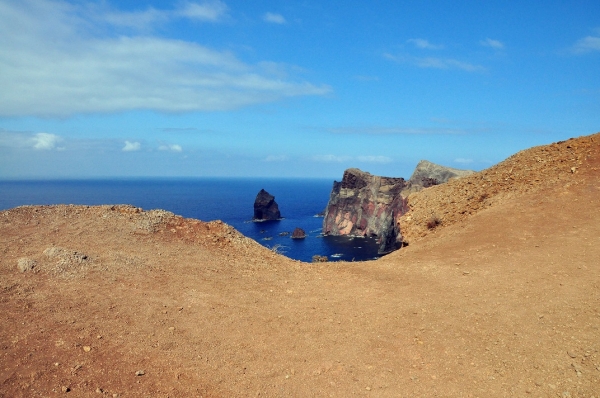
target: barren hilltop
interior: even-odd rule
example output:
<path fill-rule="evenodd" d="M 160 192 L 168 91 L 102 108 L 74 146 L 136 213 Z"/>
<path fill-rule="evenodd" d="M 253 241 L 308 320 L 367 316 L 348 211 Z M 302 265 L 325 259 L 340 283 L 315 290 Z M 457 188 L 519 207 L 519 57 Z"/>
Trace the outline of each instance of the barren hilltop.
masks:
<path fill-rule="evenodd" d="M 0 397 L 243 397 L 247 396 L 350 397 L 514 397 L 600 397 L 600 134 L 522 151 L 492 168 L 409 196 L 410 211 L 397 220 L 410 245 L 374 262 L 301 263 L 271 252 L 223 223 L 185 219 L 164 211 L 146 211 L 128 206 L 27 206 L 0 212 Z"/>

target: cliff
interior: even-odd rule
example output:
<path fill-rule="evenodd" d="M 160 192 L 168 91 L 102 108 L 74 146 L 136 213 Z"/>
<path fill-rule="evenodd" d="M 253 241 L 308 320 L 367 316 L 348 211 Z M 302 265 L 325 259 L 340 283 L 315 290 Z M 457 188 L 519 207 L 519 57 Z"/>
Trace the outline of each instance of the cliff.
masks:
<path fill-rule="evenodd" d="M 379 253 L 384 254 L 395 250 L 402 245 L 402 236 L 397 219 L 408 211 L 407 198 L 410 193 L 417 192 L 425 188 L 444 183 L 452 179 L 471 174 L 474 171 L 449 168 L 422 159 L 417 166 L 410 179 L 375 176 L 355 168 L 347 169 L 344 174 L 341 182 L 334 182 L 330 197 L 325 213 L 323 224 L 323 234 L 341 236 L 345 235 L 357 236 L 378 237 Z"/>
<path fill-rule="evenodd" d="M 351 168 L 345 171 L 341 182 L 334 182 L 330 197 L 325 213 L 323 224 L 323 234 L 328 235 L 341 235 L 378 237 L 380 245 L 379 253 L 386 253 L 397 248 L 399 233 L 396 229 L 394 220 L 406 211 L 404 196 L 400 195 L 402 190 L 408 187 L 408 182 L 401 178 L 375 176 L 355 168 Z"/>

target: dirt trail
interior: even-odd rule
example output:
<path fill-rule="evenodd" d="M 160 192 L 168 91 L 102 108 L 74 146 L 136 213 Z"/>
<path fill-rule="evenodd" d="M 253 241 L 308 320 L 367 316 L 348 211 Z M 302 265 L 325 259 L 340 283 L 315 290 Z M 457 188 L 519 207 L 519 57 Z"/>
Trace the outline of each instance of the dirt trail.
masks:
<path fill-rule="evenodd" d="M 0 397 L 74 396 L 79 397 L 220 397 L 241 396 L 506 397 L 521 396 L 600 397 L 600 148 L 598 135 L 557 145 L 583 148 L 575 166 L 549 158 L 540 170 L 534 152 L 517 156 L 513 165 L 543 176 L 535 189 L 517 179 L 508 191 L 498 190 L 486 205 L 453 217 L 453 207 L 436 206 L 444 221 L 438 229 L 415 229 L 410 246 L 374 262 L 305 264 L 273 253 L 222 223 L 187 220 L 162 211 L 145 212 L 127 206 L 77 206 L 23 207 L 0 213 L 0 370 Z M 419 200 L 432 204 L 442 194 L 438 186 L 414 197 L 416 215 Z M 484 175 L 498 187 L 505 176 L 501 165 Z"/>

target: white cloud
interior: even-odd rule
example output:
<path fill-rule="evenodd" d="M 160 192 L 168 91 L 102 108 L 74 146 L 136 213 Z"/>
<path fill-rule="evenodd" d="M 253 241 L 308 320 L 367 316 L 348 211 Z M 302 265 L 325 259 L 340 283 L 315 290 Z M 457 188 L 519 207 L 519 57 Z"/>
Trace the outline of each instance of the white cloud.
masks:
<path fill-rule="evenodd" d="M 56 144 L 62 140 L 62 138 L 54 134 L 46 133 L 37 133 L 31 140 L 33 144 L 33 148 L 39 150 L 50 150 L 55 148 Z"/>
<path fill-rule="evenodd" d="M 577 41 L 573 47 L 573 52 L 578 54 L 587 53 L 595 51 L 600 51 L 600 37 L 590 36 L 581 39 Z"/>
<path fill-rule="evenodd" d="M 263 20 L 270 23 L 280 24 L 284 24 L 286 23 L 286 19 L 280 14 L 273 13 L 269 12 L 268 12 L 263 16 Z"/>
<path fill-rule="evenodd" d="M 30 132 L 8 131 L 0 128 L 0 147 L 17 148 L 25 148 L 39 150 L 53 150 L 51 149 L 63 150 L 64 148 L 56 146 L 65 139 L 55 134 L 41 132 L 33 134 Z"/>
<path fill-rule="evenodd" d="M 280 162 L 288 160 L 288 157 L 285 155 L 269 155 L 263 160 L 266 162 Z"/>
<path fill-rule="evenodd" d="M 122 147 L 122 151 L 129 152 L 134 151 L 138 151 L 141 149 L 141 145 L 140 142 L 135 142 L 125 141 L 125 144 L 123 148 Z"/>
<path fill-rule="evenodd" d="M 164 151 L 178 152 L 182 152 L 183 150 L 181 146 L 177 144 L 170 144 L 166 145 L 160 145 L 158 148 L 159 150 Z"/>
<path fill-rule="evenodd" d="M 385 53 L 382 55 L 386 58 L 399 63 L 407 63 L 422 68 L 445 69 L 456 69 L 471 72 L 480 72 L 486 70 L 482 66 L 469 63 L 450 58 L 430 57 L 417 57 L 406 55 L 394 55 L 389 53 Z"/>
<path fill-rule="evenodd" d="M 390 157 L 382 156 L 359 156 L 357 157 L 358 161 L 368 163 L 390 163 L 393 161 Z"/>
<path fill-rule="evenodd" d="M 445 47 L 442 45 L 436 45 L 429 42 L 428 40 L 418 38 L 416 39 L 411 39 L 407 40 L 407 42 L 412 44 L 416 47 L 422 49 L 426 49 L 435 50 L 442 49 Z"/>
<path fill-rule="evenodd" d="M 186 2 L 182 8 L 176 11 L 176 14 L 185 17 L 205 21 L 218 21 L 225 15 L 228 9 L 227 5 L 223 2 L 218 0 L 200 3 Z"/>
<path fill-rule="evenodd" d="M 504 45 L 501 41 L 495 40 L 488 38 L 484 39 L 486 40 L 482 40 L 478 43 L 483 46 L 490 47 L 499 50 L 504 49 Z"/>
<path fill-rule="evenodd" d="M 160 23 L 165 23 L 180 18 L 185 18 L 205 22 L 218 22 L 227 14 L 228 8 L 225 3 L 218 1 L 213 1 L 204 3 L 188 2 L 180 3 L 179 7 L 171 10 L 160 10 L 149 6 L 146 10 L 125 12 L 112 9 L 105 3 L 96 4 L 90 3 L 83 3 L 86 5 L 82 11 L 85 17 L 99 22 L 104 22 L 115 26 L 132 28 L 140 30 L 147 30 Z"/>
<path fill-rule="evenodd" d="M 98 36 L 107 20 L 100 22 L 87 14 L 83 6 L 77 7 L 63 1 L 35 0 L 25 0 L 18 2 L 0 3 L 0 36 L 12 39 L 0 41 L 0 83 L 0 116 L 69 116 L 80 113 L 101 113 L 145 109 L 167 112 L 208 111 L 235 109 L 246 106 L 280 100 L 287 97 L 328 94 L 331 87 L 269 75 L 259 64 L 253 65 L 242 62 L 232 52 L 215 50 L 192 42 L 162 38 L 146 34 L 142 36 Z M 180 10 L 181 15 L 209 20 L 223 14 L 214 14 L 224 2 L 202 3 L 186 3 Z M 143 25 L 160 19 L 161 12 L 149 9 L 139 14 L 133 15 L 113 13 L 111 22 L 126 25 Z M 282 69 L 291 69 L 282 65 Z"/>

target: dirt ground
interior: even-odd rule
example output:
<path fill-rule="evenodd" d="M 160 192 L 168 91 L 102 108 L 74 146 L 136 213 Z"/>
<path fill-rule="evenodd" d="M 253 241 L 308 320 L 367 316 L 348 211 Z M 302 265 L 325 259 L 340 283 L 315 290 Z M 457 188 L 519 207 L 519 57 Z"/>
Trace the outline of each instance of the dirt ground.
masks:
<path fill-rule="evenodd" d="M 129 206 L 68 206 L 22 207 L 0 213 L 0 397 L 258 397 L 350 397 L 600 397 L 600 135 L 596 135 L 529 150 L 475 176 L 429 189 L 410 197 L 411 212 L 401 222 L 411 245 L 376 261 L 308 264 L 287 259 L 244 237 L 223 223 L 184 219 L 162 211 L 145 212 Z M 433 214 L 441 221 L 434 229 L 425 226 Z"/>

